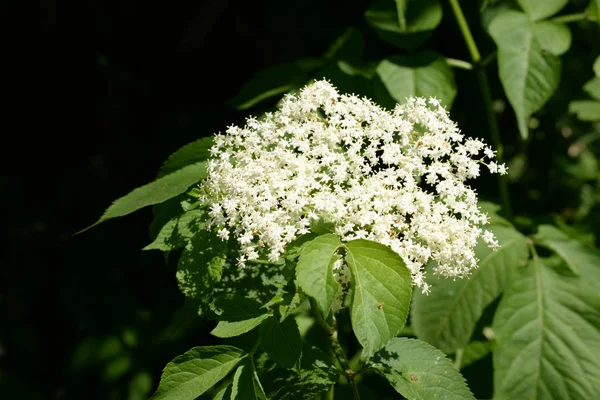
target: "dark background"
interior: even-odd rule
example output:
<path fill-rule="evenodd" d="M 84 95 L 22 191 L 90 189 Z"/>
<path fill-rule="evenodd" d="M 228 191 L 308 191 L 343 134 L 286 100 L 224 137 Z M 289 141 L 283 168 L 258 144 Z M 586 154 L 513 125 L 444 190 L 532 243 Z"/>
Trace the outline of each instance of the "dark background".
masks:
<path fill-rule="evenodd" d="M 4 399 L 146 399 L 156 387 L 163 367 L 170 359 L 194 346 L 213 342 L 202 322 L 185 308 L 183 295 L 179 294 L 172 266 L 166 266 L 161 253 L 140 251 L 149 241 L 150 209 L 142 210 L 125 218 L 111 221 L 74 237 L 74 233 L 93 223 L 113 200 L 154 178 L 163 160 L 182 145 L 225 129 L 261 109 L 239 112 L 225 104 L 253 73 L 273 64 L 322 55 L 347 26 L 357 26 L 369 39 L 366 57 L 375 59 L 400 52 L 377 39 L 364 22 L 363 13 L 370 2 L 333 0 L 263 1 L 252 2 L 237 0 L 181 1 L 156 3 L 128 0 L 88 0 L 70 4 L 44 0 L 28 6 L 4 4 L 0 6 L 7 23 L 3 94 L 9 107 L 4 107 L 1 186 L 3 219 L 0 282 L 0 397 Z M 474 76 L 464 71 L 455 71 L 459 93 L 453 111 L 464 130 L 484 125 Z M 424 47 L 454 58 L 469 59 L 445 1 L 443 22 Z M 575 71 L 563 97 L 591 76 L 591 71 L 577 75 L 577 64 L 573 63 Z M 522 203 L 517 208 L 545 213 L 538 203 Z M 484 50 L 492 45 L 475 27 L 475 35 Z M 512 115 L 507 115 L 501 126 L 514 131 Z M 477 16 L 477 7 L 465 7 L 468 17 Z M 509 138 L 505 144 L 509 152 L 518 151 Z M 527 199 L 527 191 L 516 191 L 513 197 Z M 586 53 L 591 45 L 581 42 L 579 51 Z M 501 93 L 497 80 L 492 82 L 495 94 Z M 564 107 L 565 99 L 558 98 L 556 107 Z"/>

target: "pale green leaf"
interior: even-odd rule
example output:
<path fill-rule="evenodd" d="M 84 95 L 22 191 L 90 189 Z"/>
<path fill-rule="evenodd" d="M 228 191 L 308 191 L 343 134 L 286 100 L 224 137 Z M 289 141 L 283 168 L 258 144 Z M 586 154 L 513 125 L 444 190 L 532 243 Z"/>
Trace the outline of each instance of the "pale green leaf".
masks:
<path fill-rule="evenodd" d="M 206 213 L 202 210 L 195 209 L 187 212 L 170 220 L 162 227 L 154 241 L 150 244 L 146 246 L 143 250 L 149 250 L 154 249 L 164 251 L 169 251 L 183 247 L 197 234 L 204 229 L 205 225 Z"/>
<path fill-rule="evenodd" d="M 301 253 L 296 267 L 297 279 L 297 283 L 301 290 L 309 296 L 315 299 L 319 307 L 321 312 L 325 317 L 329 314 L 331 307 L 331 302 L 339 289 L 339 285 L 333 275 L 333 263 L 340 258 L 336 253 L 341 244 L 339 237 L 333 234 L 325 234 L 307 243 Z"/>
<path fill-rule="evenodd" d="M 388 380 L 397 391 L 408 400 L 424 400 L 435 399 L 462 400 L 475 399 L 468 387 L 465 380 L 460 373 L 441 351 L 426 343 L 415 339 L 401 338 L 392 338 L 385 347 L 375 354 L 372 359 L 371 368 Z"/>
<path fill-rule="evenodd" d="M 381 244 L 365 240 L 354 240 L 345 244 L 346 254 L 345 259 L 349 266 L 352 274 L 351 285 L 352 290 L 351 311 L 351 319 L 354 332 L 359 342 L 363 347 L 363 357 L 368 357 L 381 348 L 392 338 L 396 336 L 405 324 L 409 309 L 412 289 L 412 276 L 401 257 L 389 248 Z"/>
<path fill-rule="evenodd" d="M 396 103 L 404 103 L 407 97 L 419 96 L 424 97 L 437 97 L 444 106 L 450 107 L 456 95 L 456 88 L 453 71 L 439 54 L 432 52 L 424 52 L 419 54 L 409 56 L 401 55 L 393 56 L 380 62 L 376 70 L 378 79 L 374 83 L 375 98 L 377 102 L 389 108 L 393 108 Z"/>
<path fill-rule="evenodd" d="M 424 43 L 441 21 L 442 17 L 442 8 L 439 0 L 422 0 L 409 2 L 405 8 L 406 12 L 402 16 L 398 11 L 400 7 L 397 3 L 402 3 L 405 1 L 397 0 L 376 0 L 365 13 L 365 17 L 367 22 L 382 39 L 398 47 L 409 50 L 414 50 Z M 405 19 L 405 26 L 401 26 L 401 19 Z"/>
<path fill-rule="evenodd" d="M 564 43 L 558 42 L 549 42 L 545 39 L 540 39 L 540 33 L 549 30 L 558 32 L 559 28 L 550 28 L 551 25 L 538 25 L 530 20 L 525 14 L 514 11 L 507 11 L 494 18 L 489 27 L 489 32 L 498 47 L 498 61 L 500 78 L 505 92 L 516 114 L 519 129 L 523 138 L 528 137 L 528 129 L 527 124 L 530 116 L 541 109 L 555 91 L 560 80 L 561 63 L 559 58 L 548 49 L 556 50 L 564 50 Z M 543 26 L 540 32 L 539 26 Z"/>
<path fill-rule="evenodd" d="M 281 322 L 276 317 L 271 317 L 261 324 L 260 331 L 260 343 L 262 348 L 268 353 L 269 357 L 273 360 L 280 366 L 286 368 L 290 368 L 294 366 L 300 357 L 302 345 L 302 341 L 295 318 L 290 317 Z"/>
<path fill-rule="evenodd" d="M 535 21 L 544 19 L 555 14 L 563 8 L 568 2 L 568 0 L 517 0 L 520 6 L 531 19 Z"/>
<path fill-rule="evenodd" d="M 193 240 L 187 244 L 179 260 L 176 276 L 178 281 L 179 287 L 183 294 L 189 297 L 199 299 L 203 299 L 212 294 L 212 288 L 214 284 L 220 280 L 221 274 L 226 262 L 226 258 L 228 249 L 227 242 L 222 241 L 212 232 L 208 232 L 204 231 L 194 236 Z"/>
<path fill-rule="evenodd" d="M 600 102 L 593 100 L 577 100 L 569 102 L 569 113 L 575 114 L 580 121 L 585 121 L 592 122 L 600 120 Z"/>
<path fill-rule="evenodd" d="M 572 36 L 570 30 L 567 25 L 560 23 L 549 21 L 539 21 L 533 25 L 533 35 L 542 49 L 547 51 L 555 55 L 562 55 L 571 47 Z"/>
<path fill-rule="evenodd" d="M 494 318 L 493 327 L 496 340 L 496 348 L 494 352 L 494 400 L 530 399 L 535 400 L 593 399 L 600 398 L 600 294 L 599 290 L 589 290 L 584 281 L 595 278 L 587 275 L 587 268 L 582 269 L 580 277 L 562 275 L 546 264 L 547 260 L 535 259 L 525 268 L 520 269 L 503 295 Z M 588 267 L 599 268 L 595 265 Z"/>
<path fill-rule="evenodd" d="M 195 347 L 167 364 L 163 371 L 157 392 L 151 397 L 151 400 L 194 400 L 221 380 L 236 366 L 245 355 L 243 351 L 231 346 L 211 346 L 209 347 Z"/>
<path fill-rule="evenodd" d="M 206 137 L 187 144 L 182 147 L 169 156 L 160 169 L 158 174 L 158 178 L 169 174 L 191 164 L 198 162 L 205 161 L 210 158 L 210 150 L 214 143 L 213 137 Z"/>
<path fill-rule="evenodd" d="M 243 334 L 253 329 L 261 324 L 264 320 L 270 316 L 267 310 L 261 308 L 260 303 L 254 300 L 233 294 L 221 295 L 215 302 L 215 307 L 219 316 L 219 323 L 211 333 L 215 336 L 222 338 L 233 337 Z"/>
<path fill-rule="evenodd" d="M 480 240 L 475 250 L 479 263 L 479 268 L 474 270 L 468 278 L 455 280 L 433 276 L 432 268 L 428 268 L 427 280 L 432 287 L 430 293 L 426 295 L 419 292 L 414 295 L 411 316 L 412 325 L 418 338 L 430 343 L 448 354 L 466 346 L 470 339 L 478 321 L 486 307 L 502 293 L 513 270 L 525 265 L 529 257 L 529 253 L 526 238 L 513 228 L 505 226 L 489 226 L 485 228 L 495 233 L 501 247 L 495 252 Z"/>
<path fill-rule="evenodd" d="M 124 216 L 145 207 L 163 202 L 172 198 L 186 191 L 189 187 L 205 178 L 206 174 L 206 166 L 204 162 L 199 162 L 187 166 L 172 173 L 164 176 L 144 186 L 135 189 L 125 196 L 118 199 L 109 207 L 98 221 L 84 230 L 89 229 L 109 219 Z"/>

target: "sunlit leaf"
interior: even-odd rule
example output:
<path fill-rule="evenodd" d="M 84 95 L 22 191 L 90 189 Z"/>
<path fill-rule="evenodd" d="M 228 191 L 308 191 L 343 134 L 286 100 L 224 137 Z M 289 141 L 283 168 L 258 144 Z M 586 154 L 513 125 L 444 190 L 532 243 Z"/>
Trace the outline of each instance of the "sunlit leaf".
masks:
<path fill-rule="evenodd" d="M 521 7 L 530 18 L 535 21 L 544 19 L 548 17 L 553 15 L 562 9 L 568 2 L 568 0 L 517 0 L 517 1 Z"/>

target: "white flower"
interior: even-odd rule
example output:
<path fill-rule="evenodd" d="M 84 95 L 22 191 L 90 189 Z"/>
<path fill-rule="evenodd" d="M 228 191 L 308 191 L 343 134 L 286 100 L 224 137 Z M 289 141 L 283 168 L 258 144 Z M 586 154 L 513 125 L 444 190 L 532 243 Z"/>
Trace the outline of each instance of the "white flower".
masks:
<path fill-rule="evenodd" d="M 493 173 L 506 173 L 506 167 L 493 162 L 495 153 L 479 139 L 465 138 L 437 99 L 410 98 L 389 113 L 368 99 L 339 94 L 331 84 L 323 79 L 305 87 L 300 94 L 286 96 L 279 110 L 260 119 L 248 118 L 245 128 L 229 127 L 226 135 L 217 135 L 208 167 L 208 177 L 203 185 L 206 195 L 200 198 L 210 210 L 208 224 L 216 229 L 220 238 L 227 240 L 231 232 L 242 248 L 239 264 L 265 254 L 271 262 L 277 261 L 291 241 L 310 230 L 310 224 L 320 219 L 332 223 L 336 234 L 346 241 L 362 238 L 379 242 L 390 247 L 402 257 L 413 275 L 413 283 L 426 292 L 430 289 L 424 278 L 424 265 L 431 260 L 437 261 L 436 273 L 448 277 L 465 277 L 477 264 L 473 249 L 480 237 L 492 248 L 498 245 L 492 234 L 479 228 L 488 218 L 478 209 L 476 193 L 464 182 L 479 175 L 481 163 Z M 343 283 L 348 278 L 336 272 Z M 335 270 L 342 271 L 341 264 Z"/>

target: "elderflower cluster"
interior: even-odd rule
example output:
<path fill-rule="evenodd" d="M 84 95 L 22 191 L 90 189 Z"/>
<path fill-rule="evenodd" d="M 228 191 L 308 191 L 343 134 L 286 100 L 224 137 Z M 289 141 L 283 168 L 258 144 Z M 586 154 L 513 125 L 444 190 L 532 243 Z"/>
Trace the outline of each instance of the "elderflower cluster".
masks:
<path fill-rule="evenodd" d="M 264 254 L 272 262 L 277 261 L 293 239 L 309 232 L 312 224 L 319 220 L 332 223 L 336 233 L 345 241 L 363 238 L 387 245 L 402 257 L 412 273 L 414 284 L 427 293 L 428 286 L 424 279 L 424 266 L 430 259 L 437 262 L 436 273 L 446 277 L 465 277 L 478 264 L 473 249 L 480 237 L 492 248 L 499 246 L 493 234 L 480 227 L 487 222 L 487 216 L 478 209 L 476 192 L 464 182 L 479 175 L 481 165 L 486 165 L 491 173 L 506 174 L 506 167 L 494 162 L 494 152 L 478 139 L 465 138 L 437 99 L 410 98 L 389 113 L 368 99 L 350 95 L 340 95 L 329 82 L 322 80 L 305 87 L 298 95 L 286 95 L 278 111 L 267 114 L 261 119 L 248 118 L 245 127 L 230 126 L 225 135 L 216 135 L 202 200 L 209 209 L 209 224 L 224 241 L 233 235 L 241 246 L 239 266 Z"/>

